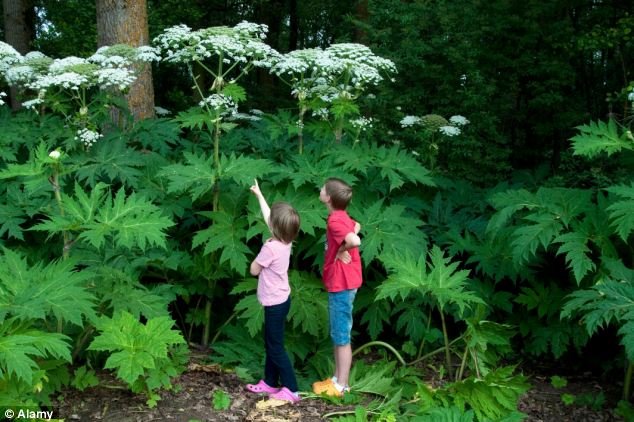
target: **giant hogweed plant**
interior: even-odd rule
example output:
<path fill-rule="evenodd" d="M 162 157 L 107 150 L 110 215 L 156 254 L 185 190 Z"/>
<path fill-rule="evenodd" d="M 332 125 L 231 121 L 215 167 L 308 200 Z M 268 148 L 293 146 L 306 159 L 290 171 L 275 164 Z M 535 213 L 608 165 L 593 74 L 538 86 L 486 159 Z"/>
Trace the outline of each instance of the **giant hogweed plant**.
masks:
<path fill-rule="evenodd" d="M 75 136 L 68 139 L 63 147 L 68 151 L 82 147 L 86 149 L 95 144 L 102 136 L 100 125 L 109 120 L 110 116 L 108 111 L 112 106 L 123 108 L 122 95 L 135 80 L 140 65 L 158 60 L 158 56 L 152 47 L 144 46 L 136 48 L 125 45 L 103 46 L 88 58 L 70 57 L 59 59 L 52 59 L 39 52 L 31 52 L 23 56 L 4 45 L 0 47 L 4 53 L 0 59 L 4 62 L 0 70 L 8 84 L 17 86 L 25 97 L 30 99 L 22 103 L 24 107 L 40 114 L 51 112 L 62 115 L 75 131 Z"/>
<path fill-rule="evenodd" d="M 627 256 L 623 259 L 615 253 L 609 254 L 602 250 L 600 265 L 603 271 L 596 273 L 592 285 L 587 288 L 576 291 L 569 295 L 561 313 L 564 318 L 579 317 L 589 335 L 593 335 L 601 328 L 613 323 L 619 324 L 618 334 L 622 337 L 621 342 L 624 347 L 626 357 L 629 363 L 625 376 L 623 392 L 623 399 L 629 401 L 631 397 L 631 382 L 634 369 L 634 314 L 632 305 L 634 298 L 634 271 L 624 264 L 625 259 L 629 260 L 632 245 L 630 236 L 634 228 L 634 182 L 604 188 L 609 194 L 608 200 L 599 204 L 606 215 L 611 233 L 622 244 L 611 252 L 618 250 L 625 249 Z M 590 158 L 603 154 L 611 155 L 621 151 L 634 149 L 634 140 L 631 129 L 612 119 L 606 123 L 599 121 L 578 127 L 580 133 L 572 138 L 574 154 Z M 634 102 L 634 92 L 628 98 Z"/>
<path fill-rule="evenodd" d="M 88 268 L 78 272 L 76 259 L 58 260 L 45 264 L 41 262 L 30 262 L 20 253 L 3 248 L 0 253 L 0 407 L 13 406 L 19 403 L 32 406 L 49 402 L 48 396 L 61 386 L 64 379 L 68 379 L 67 364 L 71 363 L 75 348 L 81 347 L 60 330 L 62 320 L 79 329 L 87 322 L 94 322 L 96 317 L 96 298 L 86 285 L 93 275 Z"/>
<path fill-rule="evenodd" d="M 267 173 L 272 164 L 267 160 L 222 153 L 220 142 L 222 134 L 237 126 L 230 120 L 237 118 L 237 104 L 246 99 L 246 92 L 237 82 L 254 67 L 270 68 L 280 54 L 263 42 L 268 28 L 264 25 L 242 22 L 233 27 L 212 27 L 194 31 L 184 25 L 168 28 L 153 40 L 165 62 L 186 65 L 200 99 L 198 105 L 178 115 L 177 119 L 184 128 L 209 131 L 212 141 L 210 157 L 204 145 L 197 151 L 185 152 L 185 164 L 175 164 L 165 167 L 160 174 L 169 180 L 168 192 L 187 192 L 195 202 L 211 191 L 211 210 L 202 214 L 210 223 L 208 227 L 196 232 L 192 240 L 192 248 L 203 246 L 203 255 L 211 255 L 211 260 L 221 265 L 225 262 L 232 271 L 242 274 L 246 271 L 248 249 L 244 243 L 244 218 L 232 214 L 222 202 L 221 187 L 226 183 L 233 183 L 246 188 L 257 178 Z M 211 329 L 211 297 L 206 301 L 202 340 L 203 345 L 209 344 Z M 211 76 L 213 81 L 210 86 L 205 86 L 201 75 L 195 73 L 195 69 L 202 69 Z M 213 291 L 218 280 L 214 278 L 210 280 L 209 291 Z M 235 210 L 241 207 L 230 206 Z"/>
<path fill-rule="evenodd" d="M 396 73 L 396 67 L 392 61 L 375 55 L 367 46 L 351 43 L 331 44 L 325 49 L 315 48 L 293 51 L 281 56 L 271 68 L 271 72 L 275 74 L 291 88 L 291 94 L 297 99 L 299 112 L 297 124 L 298 150 L 301 155 L 304 148 L 304 137 L 303 133 L 306 112 L 312 111 L 313 115 L 329 123 L 337 143 L 341 142 L 346 124 L 351 124 L 350 133 L 356 132 L 354 142 L 358 141 L 359 132 L 371 124 L 371 119 L 359 118 L 360 112 L 357 103 L 360 97 L 366 93 L 370 87 L 379 85 L 391 74 Z"/>

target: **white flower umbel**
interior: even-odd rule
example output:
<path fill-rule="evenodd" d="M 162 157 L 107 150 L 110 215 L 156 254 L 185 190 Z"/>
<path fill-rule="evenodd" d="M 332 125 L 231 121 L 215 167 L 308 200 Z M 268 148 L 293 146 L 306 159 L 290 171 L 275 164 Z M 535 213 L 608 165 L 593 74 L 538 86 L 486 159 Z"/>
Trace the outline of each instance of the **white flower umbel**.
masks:
<path fill-rule="evenodd" d="M 3 97 L 6 97 L 6 93 L 1 91 L 0 92 L 0 106 L 4 105 L 5 103 L 3 99 Z"/>
<path fill-rule="evenodd" d="M 460 128 L 453 126 L 442 126 L 437 130 L 443 134 L 447 136 L 453 137 L 454 136 L 460 135 L 461 131 Z"/>
<path fill-rule="evenodd" d="M 157 116 L 166 116 L 172 113 L 168 110 L 159 106 L 155 106 L 154 109 L 155 112 Z"/>
<path fill-rule="evenodd" d="M 407 127 L 411 127 L 415 125 L 419 125 L 421 122 L 421 118 L 417 116 L 410 115 L 406 115 L 400 122 L 401 127 L 405 128 Z"/>
<path fill-rule="evenodd" d="M 22 60 L 22 55 L 10 45 L 4 42 L 0 41 L 0 74 L 4 74 L 9 67 L 18 63 Z"/>
<path fill-rule="evenodd" d="M 71 67 L 79 65 L 87 64 L 89 63 L 87 59 L 75 57 L 74 56 L 70 56 L 62 59 L 55 59 L 49 67 L 48 71 L 52 74 L 60 74 L 64 73 Z"/>
<path fill-rule="evenodd" d="M 31 66 L 25 65 L 18 65 L 7 68 L 5 75 L 5 78 L 9 85 L 25 85 L 33 81 L 37 76 L 36 72 Z"/>
<path fill-rule="evenodd" d="M 103 135 L 95 131 L 85 128 L 77 131 L 76 135 L 74 139 L 82 142 L 88 148 L 98 141 L 98 139 L 103 137 Z"/>
<path fill-rule="evenodd" d="M 455 115 L 450 117 L 449 121 L 452 125 L 457 126 L 464 126 L 470 123 L 468 119 L 463 116 L 459 115 Z"/>
<path fill-rule="evenodd" d="M 89 77 L 73 72 L 67 72 L 56 75 L 49 74 L 38 78 L 27 86 L 32 89 L 37 90 L 47 90 L 52 87 L 59 87 L 64 89 L 77 90 L 83 86 L 89 85 Z"/>
<path fill-rule="evenodd" d="M 35 110 L 37 109 L 35 108 L 45 102 L 43 101 L 45 100 L 38 98 L 35 99 L 23 102 L 22 105 L 25 108 L 31 110 Z"/>
<path fill-rule="evenodd" d="M 325 102 L 329 103 L 338 98 L 355 99 L 369 87 L 377 85 L 383 80 L 385 75 L 397 72 L 393 61 L 374 55 L 369 48 L 360 44 L 345 43 L 334 44 L 324 50 L 316 48 L 293 51 L 282 56 L 275 65 L 271 68 L 271 72 L 277 75 L 290 85 L 295 96 L 300 100 L 318 98 Z M 302 97 L 303 92 L 306 96 Z"/>
<path fill-rule="evenodd" d="M 54 150 L 49 153 L 49 157 L 53 159 L 53 160 L 57 160 L 59 159 L 61 155 L 60 151 L 56 150 Z"/>
<path fill-rule="evenodd" d="M 124 68 L 104 68 L 96 71 L 97 82 L 102 89 L 113 88 L 123 91 L 129 87 L 136 79 L 134 72 L 130 69 Z"/>
<path fill-rule="evenodd" d="M 365 130 L 372 127 L 373 118 L 367 118 L 362 116 L 356 119 L 350 120 L 350 124 L 361 131 Z"/>
<path fill-rule="evenodd" d="M 227 27 L 212 27 L 194 31 L 185 25 L 179 25 L 167 29 L 152 41 L 167 62 L 182 63 L 202 62 L 213 57 L 219 57 L 224 64 L 238 63 L 262 67 L 270 67 L 280 55 L 273 49 L 262 42 L 268 29 L 265 25 L 260 25 L 247 22 L 242 22 L 233 28 Z M 225 75 L 215 75 L 216 77 Z"/>
<path fill-rule="evenodd" d="M 237 106 L 230 97 L 222 94 L 212 94 L 199 102 L 199 107 L 206 108 L 218 115 L 231 115 L 237 113 Z"/>

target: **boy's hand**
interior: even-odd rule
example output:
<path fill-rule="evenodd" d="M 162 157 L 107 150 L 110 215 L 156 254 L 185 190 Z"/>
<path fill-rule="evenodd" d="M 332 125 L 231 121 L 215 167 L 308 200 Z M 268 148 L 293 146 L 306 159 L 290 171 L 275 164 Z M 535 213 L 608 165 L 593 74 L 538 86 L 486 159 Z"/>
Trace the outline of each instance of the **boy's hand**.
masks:
<path fill-rule="evenodd" d="M 336 259 L 337 261 L 337 259 L 341 261 L 345 264 L 349 264 L 351 261 L 351 257 L 350 253 L 346 250 L 339 250 L 337 253 L 335 260 Z"/>
<path fill-rule="evenodd" d="M 254 179 L 254 185 L 250 187 L 251 192 L 253 193 L 257 196 L 262 196 L 257 180 L 258 179 Z"/>

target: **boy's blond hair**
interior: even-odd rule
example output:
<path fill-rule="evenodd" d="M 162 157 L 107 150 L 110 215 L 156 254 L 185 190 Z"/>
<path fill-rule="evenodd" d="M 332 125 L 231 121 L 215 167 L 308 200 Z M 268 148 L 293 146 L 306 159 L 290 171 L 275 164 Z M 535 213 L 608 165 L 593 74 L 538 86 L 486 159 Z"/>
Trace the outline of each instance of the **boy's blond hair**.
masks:
<path fill-rule="evenodd" d="M 276 202 L 271 206 L 269 220 L 270 230 L 275 238 L 285 243 L 291 243 L 298 235 L 300 224 L 300 218 L 298 213 L 290 204 L 283 202 Z"/>
<path fill-rule="evenodd" d="M 340 210 L 345 210 L 347 207 L 352 197 L 352 188 L 346 183 L 342 180 L 337 178 L 329 178 L 326 182 L 324 186 L 326 194 L 330 197 L 330 203 L 333 209 Z"/>

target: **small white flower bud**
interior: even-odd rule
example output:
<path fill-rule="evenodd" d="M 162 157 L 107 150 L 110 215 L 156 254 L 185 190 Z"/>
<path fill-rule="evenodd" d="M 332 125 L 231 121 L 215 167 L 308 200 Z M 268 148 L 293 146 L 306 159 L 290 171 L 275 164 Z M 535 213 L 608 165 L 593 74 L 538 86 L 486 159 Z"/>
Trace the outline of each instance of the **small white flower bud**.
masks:
<path fill-rule="evenodd" d="M 54 150 L 49 153 L 49 157 L 55 160 L 58 160 L 60 157 L 61 153 L 59 151 L 55 150 Z"/>

